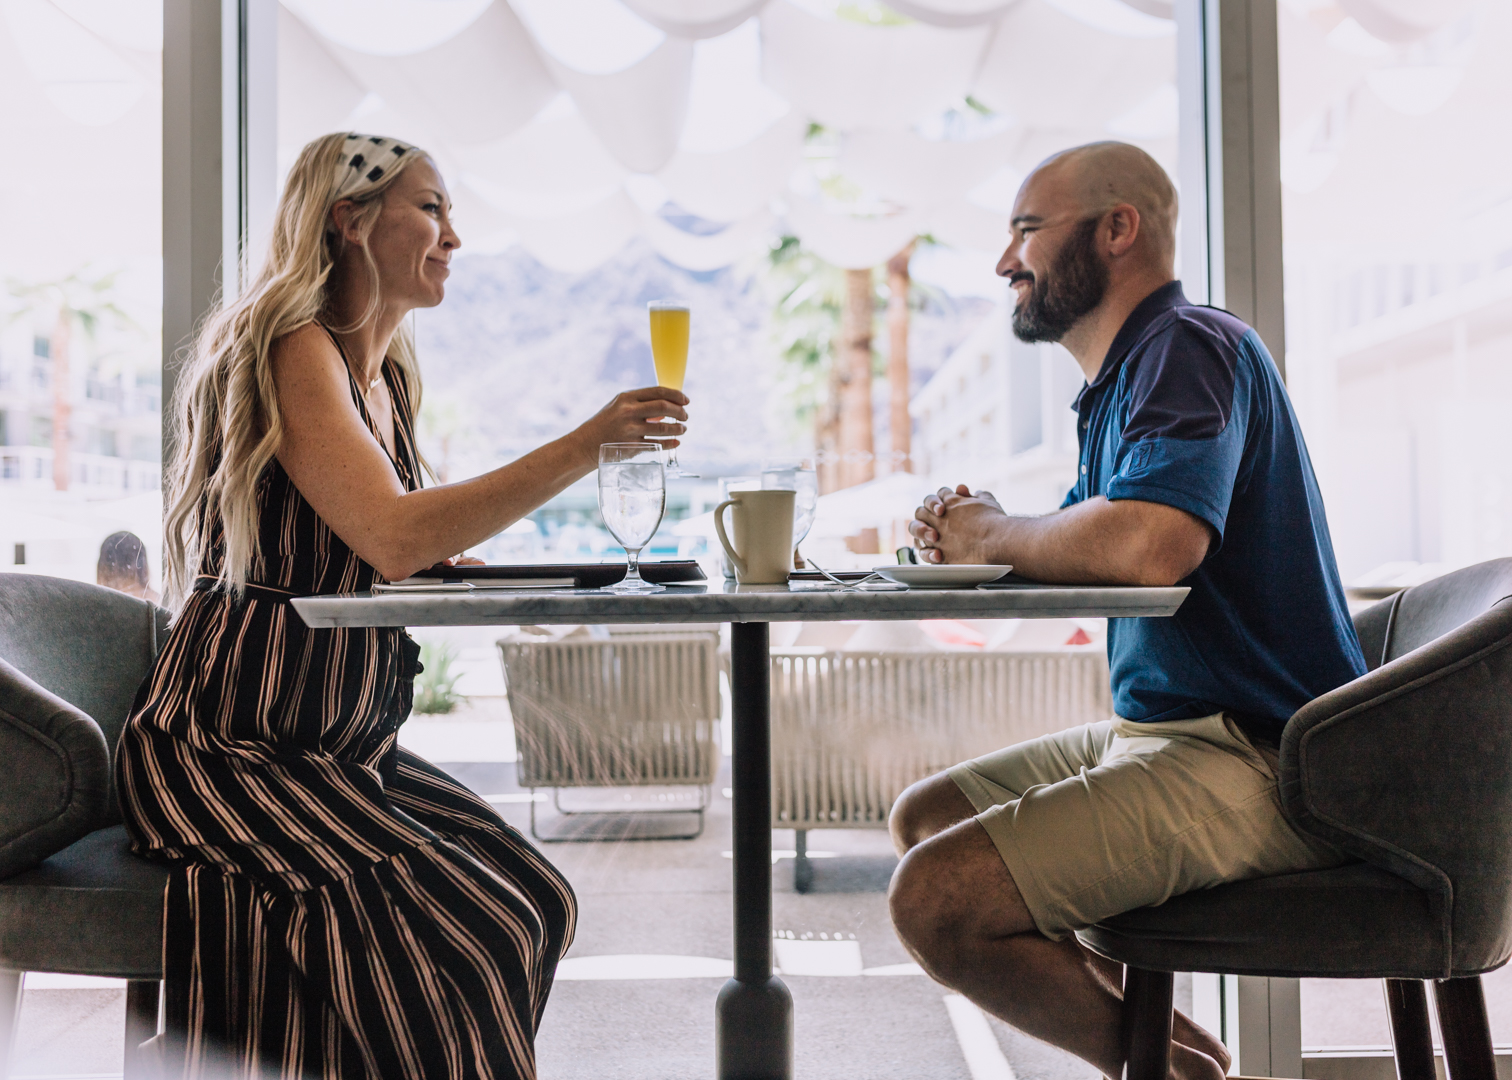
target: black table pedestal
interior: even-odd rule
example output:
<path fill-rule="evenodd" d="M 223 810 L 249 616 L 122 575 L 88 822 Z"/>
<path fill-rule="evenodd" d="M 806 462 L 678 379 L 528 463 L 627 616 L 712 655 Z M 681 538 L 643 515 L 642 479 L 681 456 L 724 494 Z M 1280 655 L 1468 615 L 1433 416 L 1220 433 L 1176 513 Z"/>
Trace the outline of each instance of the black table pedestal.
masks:
<path fill-rule="evenodd" d="M 731 693 L 733 724 L 733 785 L 734 977 L 722 987 L 716 1001 L 716 1053 L 718 1080 L 791 1080 L 793 1073 L 793 1028 L 791 995 L 784 983 L 772 974 L 770 684 L 769 627 L 765 622 L 732 623 Z"/>

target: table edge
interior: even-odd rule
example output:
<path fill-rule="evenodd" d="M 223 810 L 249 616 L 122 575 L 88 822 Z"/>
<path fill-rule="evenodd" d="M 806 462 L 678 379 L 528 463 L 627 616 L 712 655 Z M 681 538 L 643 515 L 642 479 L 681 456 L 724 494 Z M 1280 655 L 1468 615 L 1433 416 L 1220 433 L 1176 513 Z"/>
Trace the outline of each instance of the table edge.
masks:
<path fill-rule="evenodd" d="M 1190 587 L 1090 586 L 1052 586 L 1007 590 L 916 590 L 911 593 L 862 594 L 896 599 L 907 597 L 909 602 L 876 610 L 856 610 L 850 604 L 830 610 L 784 610 L 772 601 L 793 593 L 686 594 L 715 601 L 702 610 L 659 613 L 576 610 L 509 614 L 510 601 L 539 600 L 549 594 L 468 596 L 316 596 L 295 598 L 291 602 L 302 621 L 312 629 L 357 628 L 392 626 L 603 624 L 762 622 L 898 621 L 937 618 L 990 619 L 1092 617 L 1167 617 L 1175 613 L 1190 593 Z M 361 614 L 377 601 L 388 610 L 414 608 L 414 617 L 397 621 L 393 614 L 378 620 Z M 466 618 L 436 618 L 419 610 L 434 607 L 438 599 L 466 614 Z M 1033 595 L 1036 603 L 1018 602 L 1001 609 L 987 597 L 1021 597 Z M 854 593 L 797 593 L 806 600 L 819 595 L 854 600 Z M 1078 595 L 1096 591 L 1104 598 L 1078 602 Z M 484 613 L 466 608 L 496 608 L 502 603 L 506 610 Z M 743 611 L 730 610 L 732 600 L 744 600 Z M 949 603 L 970 596 L 972 604 Z M 1108 598 L 1108 591 L 1123 595 Z"/>

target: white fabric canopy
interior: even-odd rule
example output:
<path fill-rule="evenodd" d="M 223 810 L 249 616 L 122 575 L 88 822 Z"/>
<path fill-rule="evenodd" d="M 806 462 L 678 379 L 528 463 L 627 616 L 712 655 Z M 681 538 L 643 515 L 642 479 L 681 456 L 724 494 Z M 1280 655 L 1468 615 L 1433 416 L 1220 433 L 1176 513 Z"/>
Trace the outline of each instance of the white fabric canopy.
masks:
<path fill-rule="evenodd" d="M 889 6 L 902 14 L 934 26 L 956 28 L 982 25 L 992 22 L 1018 0 L 890 0 Z"/>
<path fill-rule="evenodd" d="M 512 220 L 511 224 L 522 245 L 541 263 L 552 269 L 567 273 L 580 273 L 594 268 L 614 257 L 641 228 L 642 214 L 626 194 L 619 191 L 599 203 L 576 214 L 552 218 Z"/>
<path fill-rule="evenodd" d="M 869 218 L 830 213 L 819 205 L 801 197 L 791 196 L 787 204 L 787 222 L 805 246 L 826 261 L 838 267 L 860 269 L 880 265 L 905 246 L 914 237 L 925 231 L 923 219 L 917 213 L 909 212 Z"/>
<path fill-rule="evenodd" d="M 773 0 L 761 12 L 763 71 L 769 85 L 820 123 L 841 129 L 909 127 L 961 102 L 991 31 L 983 26 L 951 31 L 920 24 L 892 27 L 873 27 L 854 23 L 825 20 L 783 0 Z"/>
<path fill-rule="evenodd" d="M 330 49 L 355 77 L 392 108 L 413 118 L 443 139 L 469 143 L 499 138 L 519 129 L 557 94 L 557 85 L 538 56 L 528 32 L 506 4 L 494 2 L 464 32 L 432 48 L 402 56 L 375 56 L 331 41 Z"/>
<path fill-rule="evenodd" d="M 283 0 L 283 6 L 296 14 L 318 34 L 327 40 L 358 52 L 381 56 L 397 56 L 421 52 L 455 38 L 493 5 L 492 0 L 452 0 L 444 5 L 422 0 Z"/>
<path fill-rule="evenodd" d="M 719 154 L 679 153 L 659 175 L 673 200 L 685 210 L 713 221 L 726 222 L 745 218 L 768 206 L 772 197 L 782 192 L 801 158 L 807 119 L 793 110 L 745 146 Z"/>
<path fill-rule="evenodd" d="M 619 189 L 627 173 L 587 125 L 570 100 L 564 97 L 523 129 L 503 139 L 456 148 L 456 156 L 470 185 L 501 210 L 516 216 L 531 218 L 556 217 L 585 210 L 598 204 Z"/>
<path fill-rule="evenodd" d="M 580 272 L 611 258 L 637 234 L 671 262 L 703 272 L 756 253 L 778 229 L 792 231 L 821 258 L 841 267 L 876 266 L 925 231 L 947 245 L 978 251 L 999 250 L 1021 173 L 1049 152 L 1124 129 L 1157 154 L 1175 152 L 1168 114 L 1175 75 L 1173 23 L 1155 17 L 1169 0 L 896 0 L 892 7 L 909 18 L 872 24 L 808 0 L 358 0 L 281 0 L 280 157 L 286 168 L 303 142 L 328 130 L 369 130 L 418 143 L 433 154 L 452 185 L 464 239 L 477 251 L 516 241 L 553 269 Z M 726 228 L 682 230 L 674 209 Z M 986 119 L 965 102 L 969 93 L 998 112 Z"/>
<path fill-rule="evenodd" d="M 1143 100 L 1161 86 L 1175 80 L 1175 36 L 1156 38 L 1121 38 L 1093 28 L 1040 0 L 1022 0 L 1001 19 L 973 87 L 974 95 L 993 108 L 1037 128 L 1100 132 L 1105 123 Z M 1076 145 L 1068 139 L 1062 146 Z"/>
<path fill-rule="evenodd" d="M 746 220 L 729 226 L 717 233 L 706 236 L 695 236 L 676 227 L 658 216 L 648 216 L 645 220 L 643 233 L 656 252 L 675 264 L 694 271 L 708 271 L 727 266 L 761 247 L 764 240 L 771 235 L 773 224 L 771 212 L 762 210 Z"/>
<path fill-rule="evenodd" d="M 41 84 L 49 101 L 72 120 L 91 126 L 106 126 L 121 117 L 137 103 L 147 89 L 147 81 L 122 56 L 53 5 L 42 0 L 11 0 L 2 8 L 6 23 L 21 49 L 22 59 L 32 77 Z"/>
<path fill-rule="evenodd" d="M 936 240 L 953 247 L 974 250 L 1001 251 L 1008 243 L 1009 215 L 987 209 L 961 198 L 935 207 L 926 213 L 928 231 Z"/>
<path fill-rule="evenodd" d="M 559 84 L 571 94 L 584 118 L 612 155 L 632 172 L 652 173 L 664 166 L 676 150 L 686 111 L 694 48 L 685 40 L 669 38 L 642 61 L 623 71 L 609 74 L 586 74 L 572 70 L 553 60 L 547 60 Z"/>
<path fill-rule="evenodd" d="M 671 35 L 689 39 L 697 39 L 715 37 L 731 31 L 755 14 L 766 4 L 768 0 L 623 0 L 626 6 L 648 22 Z"/>
<path fill-rule="evenodd" d="M 348 73 L 317 35 L 286 8 L 279 7 L 277 35 L 280 66 L 278 114 L 280 144 L 291 154 L 313 139 L 340 128 L 368 94 L 368 90 Z"/>
<path fill-rule="evenodd" d="M 1384 41 L 1403 44 L 1417 41 L 1461 18 L 1472 5 L 1471 0 L 1370 0 L 1339 0 L 1339 6 L 1351 15 L 1372 35 Z"/>
<path fill-rule="evenodd" d="M 930 141 L 910 131 L 859 131 L 847 136 L 841 162 L 847 175 L 884 196 L 905 205 L 925 205 L 968 192 L 999 171 L 1023 138 L 1023 132 L 1016 128 L 974 141 Z"/>

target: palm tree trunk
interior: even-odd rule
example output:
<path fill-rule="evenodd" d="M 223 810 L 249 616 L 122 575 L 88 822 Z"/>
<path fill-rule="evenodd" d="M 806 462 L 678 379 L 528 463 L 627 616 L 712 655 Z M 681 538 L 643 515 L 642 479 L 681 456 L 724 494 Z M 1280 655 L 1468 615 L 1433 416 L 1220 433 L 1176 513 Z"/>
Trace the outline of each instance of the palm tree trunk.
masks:
<path fill-rule="evenodd" d="M 71 396 L 70 361 L 71 312 L 65 304 L 60 307 L 53 335 L 50 344 L 52 393 L 53 397 L 52 418 L 53 479 L 56 491 L 69 490 L 71 473 L 70 448 Z"/>
<path fill-rule="evenodd" d="M 839 391 L 838 364 L 832 364 L 828 399 L 815 411 L 815 432 L 816 470 L 820 494 L 827 494 L 842 487 L 841 466 L 838 432 L 838 407 Z"/>
<path fill-rule="evenodd" d="M 888 378 L 890 398 L 890 417 L 891 471 L 912 472 L 911 449 L 911 419 L 909 411 L 910 381 L 908 348 L 910 323 L 909 297 L 910 283 L 909 264 L 917 242 L 912 240 L 906 247 L 889 259 L 886 265 L 889 294 L 887 316 L 889 340 Z"/>
<path fill-rule="evenodd" d="M 846 290 L 840 328 L 838 358 L 840 375 L 839 448 L 841 455 L 841 487 L 849 487 L 875 478 L 872 387 L 874 299 L 872 270 L 845 270 Z"/>

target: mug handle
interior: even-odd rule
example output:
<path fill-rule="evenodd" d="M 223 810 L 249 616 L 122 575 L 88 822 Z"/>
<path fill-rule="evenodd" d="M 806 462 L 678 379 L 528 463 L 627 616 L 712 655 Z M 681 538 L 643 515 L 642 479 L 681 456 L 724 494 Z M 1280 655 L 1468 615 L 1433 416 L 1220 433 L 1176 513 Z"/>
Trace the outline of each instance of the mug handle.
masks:
<path fill-rule="evenodd" d="M 733 499 L 722 501 L 715 509 L 713 519 L 718 538 L 727 556 L 736 570 L 738 578 L 746 576 L 748 572 L 745 561 L 735 550 L 727 535 L 723 520 L 726 508 L 737 505 L 737 501 Z"/>

